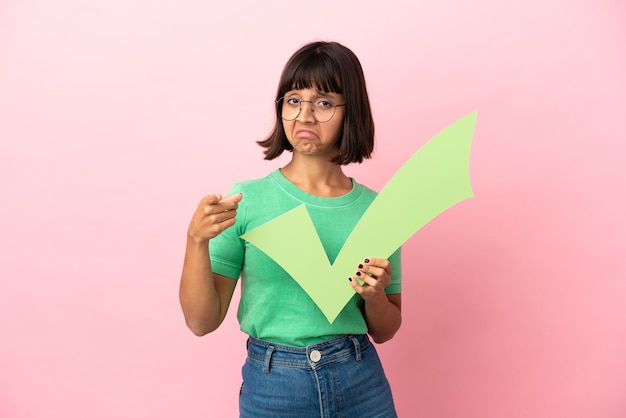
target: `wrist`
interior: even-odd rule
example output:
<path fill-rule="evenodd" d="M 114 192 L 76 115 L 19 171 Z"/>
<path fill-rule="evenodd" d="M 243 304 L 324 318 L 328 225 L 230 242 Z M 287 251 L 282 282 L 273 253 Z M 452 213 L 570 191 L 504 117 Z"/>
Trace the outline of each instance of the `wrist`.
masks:
<path fill-rule="evenodd" d="M 191 234 L 188 233 L 187 238 L 187 245 L 190 246 L 201 247 L 206 248 L 208 245 L 209 241 L 210 240 L 204 237 L 195 236 Z"/>
<path fill-rule="evenodd" d="M 382 294 L 373 295 L 375 296 L 365 299 L 364 297 L 365 304 L 370 307 L 375 309 L 379 309 L 387 307 L 387 305 L 391 303 L 390 302 L 387 297 L 388 296 L 384 293 L 380 293 Z"/>

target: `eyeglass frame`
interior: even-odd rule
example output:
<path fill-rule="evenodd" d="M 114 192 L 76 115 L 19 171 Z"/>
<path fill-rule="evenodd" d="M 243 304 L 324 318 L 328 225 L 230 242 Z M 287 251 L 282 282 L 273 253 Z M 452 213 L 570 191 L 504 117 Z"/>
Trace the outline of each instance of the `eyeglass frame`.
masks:
<path fill-rule="evenodd" d="M 327 120 L 322 122 L 318 120 L 315 114 L 313 106 L 315 102 L 311 100 L 298 100 L 299 106 L 299 110 L 295 117 L 291 119 L 285 119 L 282 115 L 282 105 L 279 104 L 282 100 L 284 104 L 285 95 L 276 100 L 275 103 L 276 105 L 281 107 L 276 110 L 280 110 L 280 116 L 282 120 L 287 121 L 292 121 L 298 118 L 302 111 L 302 103 L 307 102 L 311 104 L 310 109 L 311 114 L 315 120 L 319 123 L 327 123 L 331 121 L 336 113 L 336 108 L 346 106 L 346 103 L 340 104 L 330 104 L 333 108 L 333 113 L 331 117 Z"/>

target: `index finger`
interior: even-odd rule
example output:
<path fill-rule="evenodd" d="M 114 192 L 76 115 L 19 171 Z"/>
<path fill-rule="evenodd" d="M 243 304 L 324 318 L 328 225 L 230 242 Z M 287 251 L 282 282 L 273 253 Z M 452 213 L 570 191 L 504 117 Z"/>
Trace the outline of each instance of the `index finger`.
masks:
<path fill-rule="evenodd" d="M 224 211 L 233 210 L 237 209 L 238 207 L 238 202 L 242 201 L 242 196 L 241 192 L 236 194 L 227 196 L 222 199 L 218 204 L 221 209 L 222 207 Z"/>
<path fill-rule="evenodd" d="M 232 202 L 237 203 L 242 200 L 243 196 L 242 197 L 242 193 L 235 193 L 237 194 L 229 195 L 227 196 L 222 199 L 221 199 L 220 203 L 227 203 Z"/>

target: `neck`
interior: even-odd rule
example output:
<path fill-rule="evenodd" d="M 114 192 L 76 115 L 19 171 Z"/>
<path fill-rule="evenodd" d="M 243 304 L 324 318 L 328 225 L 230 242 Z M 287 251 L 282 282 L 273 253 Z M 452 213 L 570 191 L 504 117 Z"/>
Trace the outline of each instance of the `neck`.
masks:
<path fill-rule="evenodd" d="M 281 169 L 282 174 L 290 181 L 303 191 L 313 195 L 325 197 L 335 197 L 344 195 L 352 189 L 352 181 L 343 172 L 341 166 L 326 160 L 320 159 L 303 159 L 295 155 L 292 159 L 286 166 Z"/>

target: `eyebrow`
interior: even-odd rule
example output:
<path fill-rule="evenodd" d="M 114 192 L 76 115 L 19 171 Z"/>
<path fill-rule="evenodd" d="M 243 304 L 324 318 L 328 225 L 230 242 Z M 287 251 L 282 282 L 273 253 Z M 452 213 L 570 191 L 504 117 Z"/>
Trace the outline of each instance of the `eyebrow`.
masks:
<path fill-rule="evenodd" d="M 326 92 L 322 90 L 316 89 L 316 95 L 320 97 L 331 98 L 336 98 L 337 93 L 330 92 Z M 299 90 L 294 89 L 286 92 L 285 92 L 284 96 L 291 95 L 296 95 Z"/>

